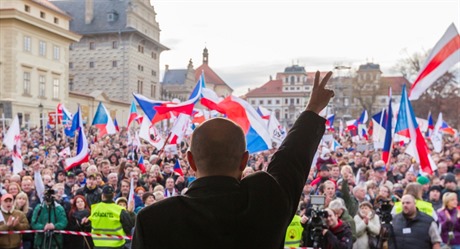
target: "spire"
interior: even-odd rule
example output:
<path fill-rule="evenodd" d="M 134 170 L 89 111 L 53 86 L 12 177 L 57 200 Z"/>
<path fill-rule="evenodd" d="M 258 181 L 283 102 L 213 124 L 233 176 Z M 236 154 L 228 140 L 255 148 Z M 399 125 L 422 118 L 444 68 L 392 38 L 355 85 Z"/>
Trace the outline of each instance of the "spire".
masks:
<path fill-rule="evenodd" d="M 203 64 L 208 64 L 208 49 L 205 47 L 203 51 Z"/>

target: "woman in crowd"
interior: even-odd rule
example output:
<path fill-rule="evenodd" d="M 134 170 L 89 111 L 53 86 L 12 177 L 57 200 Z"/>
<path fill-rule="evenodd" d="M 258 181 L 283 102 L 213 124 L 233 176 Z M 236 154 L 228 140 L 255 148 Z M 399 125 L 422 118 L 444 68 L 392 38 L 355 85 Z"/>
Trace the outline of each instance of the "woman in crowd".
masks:
<path fill-rule="evenodd" d="M 372 204 L 367 201 L 365 201 L 360 204 L 359 208 L 358 213 L 354 218 L 356 226 L 356 233 L 357 239 L 353 246 L 354 249 L 363 249 L 370 248 L 369 243 L 376 243 L 376 237 L 380 231 L 380 221 L 379 216 L 375 214 Z"/>
<path fill-rule="evenodd" d="M 439 220 L 439 223 L 441 227 L 441 233 L 442 243 L 448 245 L 453 249 L 460 249 L 460 211 L 458 205 L 457 194 L 452 192 L 444 193 L 443 200 L 443 207 L 437 212 Z"/>
<path fill-rule="evenodd" d="M 26 216 L 27 219 L 30 225 L 32 217 L 33 211 L 33 210 L 29 205 L 29 200 L 27 194 L 23 192 L 20 192 L 16 197 L 14 204 L 16 210 L 22 211 Z M 34 235 L 31 233 L 26 233 L 28 234 L 23 234 L 23 248 L 26 249 L 33 248 Z"/>
<path fill-rule="evenodd" d="M 78 231 L 91 232 L 91 225 L 88 219 L 90 215 L 90 209 L 83 195 L 77 195 L 72 199 L 72 203 L 70 211 L 68 214 L 68 224 L 65 230 L 74 231 Z M 93 243 L 91 238 L 92 237 L 88 236 L 64 235 L 64 248 L 73 248 L 77 249 L 86 248 L 93 248 Z"/>
<path fill-rule="evenodd" d="M 16 196 L 21 192 L 21 189 L 18 183 L 14 182 L 11 182 L 8 187 L 7 192 L 12 195 L 16 200 Z"/>

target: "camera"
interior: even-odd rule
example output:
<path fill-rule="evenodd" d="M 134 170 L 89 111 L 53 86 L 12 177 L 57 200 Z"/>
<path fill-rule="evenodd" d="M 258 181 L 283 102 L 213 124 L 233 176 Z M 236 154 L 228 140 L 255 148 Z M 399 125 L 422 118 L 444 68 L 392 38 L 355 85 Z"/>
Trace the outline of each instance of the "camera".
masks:
<path fill-rule="evenodd" d="M 323 239 L 322 233 L 323 229 L 327 227 L 325 220 L 328 216 L 328 212 L 323 209 L 320 208 L 323 207 L 325 203 L 325 196 L 316 195 L 312 195 L 311 198 L 311 204 L 313 205 L 313 209 L 311 210 L 311 214 L 312 216 L 308 223 L 310 230 L 310 238 L 313 243 L 313 248 L 318 248 L 318 246 Z"/>
<path fill-rule="evenodd" d="M 44 195 L 44 199 L 46 203 L 52 203 L 50 204 L 54 203 L 55 199 L 54 197 L 55 191 L 53 189 L 49 188 L 50 189 L 45 190 Z"/>
<path fill-rule="evenodd" d="M 380 216 L 382 223 L 386 223 L 389 224 L 392 220 L 392 216 L 391 212 L 393 207 L 392 202 L 391 200 L 385 199 L 381 199 L 377 201 L 378 207 L 376 213 Z"/>

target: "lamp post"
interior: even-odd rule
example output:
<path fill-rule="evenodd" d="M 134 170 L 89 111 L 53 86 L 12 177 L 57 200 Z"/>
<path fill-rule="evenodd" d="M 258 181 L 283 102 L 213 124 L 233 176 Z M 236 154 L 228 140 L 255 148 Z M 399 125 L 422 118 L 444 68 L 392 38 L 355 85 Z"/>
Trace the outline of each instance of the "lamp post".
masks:
<path fill-rule="evenodd" d="M 38 107 L 40 112 L 40 124 L 42 129 L 42 133 L 43 145 L 45 145 L 45 126 L 43 121 L 44 121 L 43 111 L 44 107 L 41 102 Z"/>

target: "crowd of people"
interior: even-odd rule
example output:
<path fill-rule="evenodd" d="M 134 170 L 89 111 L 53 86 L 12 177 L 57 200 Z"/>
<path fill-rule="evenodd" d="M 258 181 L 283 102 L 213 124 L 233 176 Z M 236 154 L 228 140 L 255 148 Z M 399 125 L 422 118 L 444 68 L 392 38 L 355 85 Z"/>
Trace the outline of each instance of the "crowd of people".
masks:
<path fill-rule="evenodd" d="M 12 152 L 0 143 L 0 188 L 1 198 L 0 231 L 45 230 L 45 233 L 0 234 L 0 248 L 49 248 L 84 248 L 102 247 L 106 246 L 118 248 L 129 247 L 131 241 L 123 239 L 109 242 L 88 236 L 64 235 L 52 231 L 57 230 L 77 231 L 130 236 L 133 232 L 137 214 L 146 207 L 167 198 L 184 194 L 196 177 L 186 157 L 189 141 L 187 137 L 172 150 L 159 150 L 146 143 L 136 146 L 128 143 L 128 130 L 124 128 L 118 134 L 98 138 L 94 129 L 88 131 L 91 155 L 89 161 L 65 172 L 65 158 L 71 156 L 63 153 L 68 146 L 75 154 L 76 141 L 51 128 L 46 130 L 44 140 L 40 128 L 21 131 L 23 171 L 18 174 L 12 174 Z M 333 150 L 326 144 L 319 145 L 317 161 L 312 166 L 300 198 L 296 217 L 290 225 L 303 227 L 289 234 L 289 227 L 286 236 L 286 247 L 310 246 L 314 239 L 312 235 L 312 213 L 315 207 L 310 198 L 315 195 L 324 196 L 324 212 L 321 248 L 376 248 L 375 241 L 386 236 L 381 233 L 385 223 L 383 219 L 386 212 L 391 212 L 392 233 L 387 234 L 389 246 L 395 248 L 424 248 L 432 247 L 460 248 L 460 211 L 458 205 L 460 197 L 460 145 L 458 137 L 445 136 L 443 152 L 431 154 L 437 168 L 433 174 L 425 174 L 418 163 L 405 153 L 406 145 L 394 143 L 389 163 L 385 164 L 381 157 L 381 151 L 370 149 L 359 151 L 359 147 L 348 135 L 341 137 L 336 133 L 329 131 L 342 146 Z M 250 155 L 243 173 L 243 178 L 259 171 L 266 171 L 277 148 Z M 100 210 L 114 210 L 117 219 L 110 224 L 100 223 L 98 219 L 108 214 Z M 138 166 L 138 159 L 142 155 L 144 159 L 145 172 Z M 180 165 L 182 174 L 173 169 L 177 161 Z M 133 181 L 134 198 L 128 198 Z M 120 227 L 117 231 L 107 225 Z M 4 131 L 0 126 L 0 137 Z M 388 211 L 387 204 L 392 207 Z"/>

